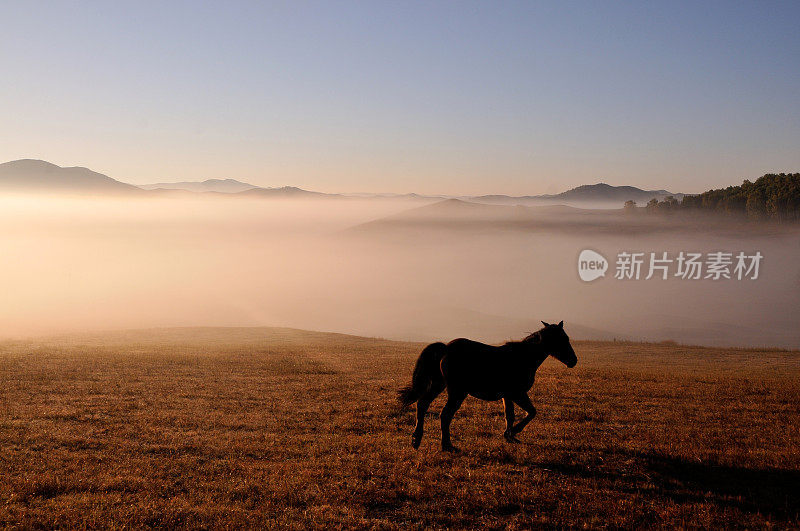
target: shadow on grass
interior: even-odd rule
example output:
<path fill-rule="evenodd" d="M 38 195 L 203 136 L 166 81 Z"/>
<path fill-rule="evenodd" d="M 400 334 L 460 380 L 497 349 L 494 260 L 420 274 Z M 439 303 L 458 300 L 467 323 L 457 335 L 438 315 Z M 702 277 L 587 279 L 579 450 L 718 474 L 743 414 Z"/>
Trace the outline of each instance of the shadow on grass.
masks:
<path fill-rule="evenodd" d="M 711 501 L 722 507 L 735 508 L 744 512 L 756 513 L 785 521 L 800 522 L 800 470 L 765 468 L 751 468 L 696 462 L 659 453 L 641 452 L 610 452 L 601 455 L 596 464 L 573 464 L 569 458 L 559 462 L 539 462 L 532 466 L 565 475 L 614 483 L 614 488 L 628 492 L 637 492 L 643 495 L 651 491 L 655 497 L 665 496 L 677 503 L 699 503 Z"/>

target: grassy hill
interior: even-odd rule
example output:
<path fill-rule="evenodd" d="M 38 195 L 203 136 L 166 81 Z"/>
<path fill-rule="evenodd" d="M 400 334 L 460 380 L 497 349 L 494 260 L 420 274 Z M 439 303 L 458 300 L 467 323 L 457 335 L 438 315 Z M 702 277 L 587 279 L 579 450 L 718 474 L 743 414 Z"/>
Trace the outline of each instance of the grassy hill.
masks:
<path fill-rule="evenodd" d="M 453 527 L 795 527 L 800 525 L 800 413 L 800 354 L 796 351 L 717 349 L 665 344 L 575 342 L 579 365 L 570 371 L 551 358 L 541 367 L 532 395 L 540 413 L 514 446 L 502 439 L 501 405 L 468 399 L 453 423 L 454 442 L 464 451 L 456 456 L 439 453 L 437 414 L 431 414 L 421 450 L 410 449 L 413 412 L 396 408 L 394 391 L 408 380 L 421 344 L 288 329 L 237 328 L 233 329 L 159 329 L 0 342 L 0 475 L 0 526 L 45 527 Z"/>

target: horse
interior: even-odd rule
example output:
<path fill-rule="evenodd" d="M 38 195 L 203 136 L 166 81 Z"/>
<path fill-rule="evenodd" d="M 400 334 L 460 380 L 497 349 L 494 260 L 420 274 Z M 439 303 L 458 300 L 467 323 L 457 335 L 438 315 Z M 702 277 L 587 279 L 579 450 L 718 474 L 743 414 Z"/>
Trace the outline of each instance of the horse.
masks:
<path fill-rule="evenodd" d="M 426 346 L 420 354 L 414 367 L 411 384 L 398 391 L 398 400 L 403 408 L 416 402 L 416 423 L 412 438 L 413 449 L 419 448 L 423 435 L 425 415 L 432 401 L 446 388 L 448 395 L 447 401 L 441 413 L 442 450 L 449 452 L 459 451 L 451 444 L 450 425 L 454 415 L 468 395 L 487 401 L 503 400 L 506 425 L 504 435 L 505 440 L 512 443 L 520 442 L 516 437 L 536 415 L 536 410 L 527 394 L 534 382 L 535 373 L 548 356 L 552 356 L 571 368 L 577 364 L 577 358 L 564 329 L 563 321 L 557 324 L 548 324 L 542 320 L 544 327 L 519 341 L 510 341 L 500 346 L 493 346 L 463 338 L 456 339 L 446 344 L 438 342 Z M 514 403 L 527 413 L 520 421 L 515 424 Z"/>

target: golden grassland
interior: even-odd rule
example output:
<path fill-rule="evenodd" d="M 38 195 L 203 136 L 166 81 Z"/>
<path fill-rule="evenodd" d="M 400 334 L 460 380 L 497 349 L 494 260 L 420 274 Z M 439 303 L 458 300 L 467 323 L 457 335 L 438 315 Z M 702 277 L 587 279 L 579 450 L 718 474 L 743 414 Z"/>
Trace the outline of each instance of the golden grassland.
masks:
<path fill-rule="evenodd" d="M 281 328 L 153 330 L 1 342 L 0 352 L 0 526 L 43 527 L 501 527 L 522 528 L 555 526 L 622 527 L 798 527 L 800 516 L 800 352 L 689 347 L 673 344 L 574 342 L 580 363 L 572 371 L 550 358 L 539 371 L 532 394 L 539 413 L 515 446 L 504 442 L 501 404 L 468 399 L 453 423 L 454 443 L 463 450 L 455 456 L 439 452 L 438 413 L 431 413 L 420 451 L 410 448 L 414 409 L 398 410 L 394 391 L 407 383 L 421 345 Z M 441 409 L 442 396 L 431 410 Z"/>

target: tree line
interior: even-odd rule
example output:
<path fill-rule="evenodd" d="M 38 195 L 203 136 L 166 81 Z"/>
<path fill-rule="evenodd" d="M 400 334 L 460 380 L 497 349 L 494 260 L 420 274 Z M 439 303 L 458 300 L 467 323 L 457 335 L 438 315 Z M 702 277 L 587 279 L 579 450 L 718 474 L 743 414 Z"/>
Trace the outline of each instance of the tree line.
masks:
<path fill-rule="evenodd" d="M 800 220 L 800 173 L 781 174 L 766 174 L 755 181 L 745 180 L 742 185 L 710 190 L 696 195 L 685 195 L 681 201 L 670 195 L 661 201 L 655 198 L 651 199 L 643 209 L 649 213 L 698 212 L 712 212 L 745 217 L 756 220 L 794 221 Z M 633 201 L 627 201 L 624 206 L 624 210 L 629 213 L 637 212 L 637 204 Z"/>

